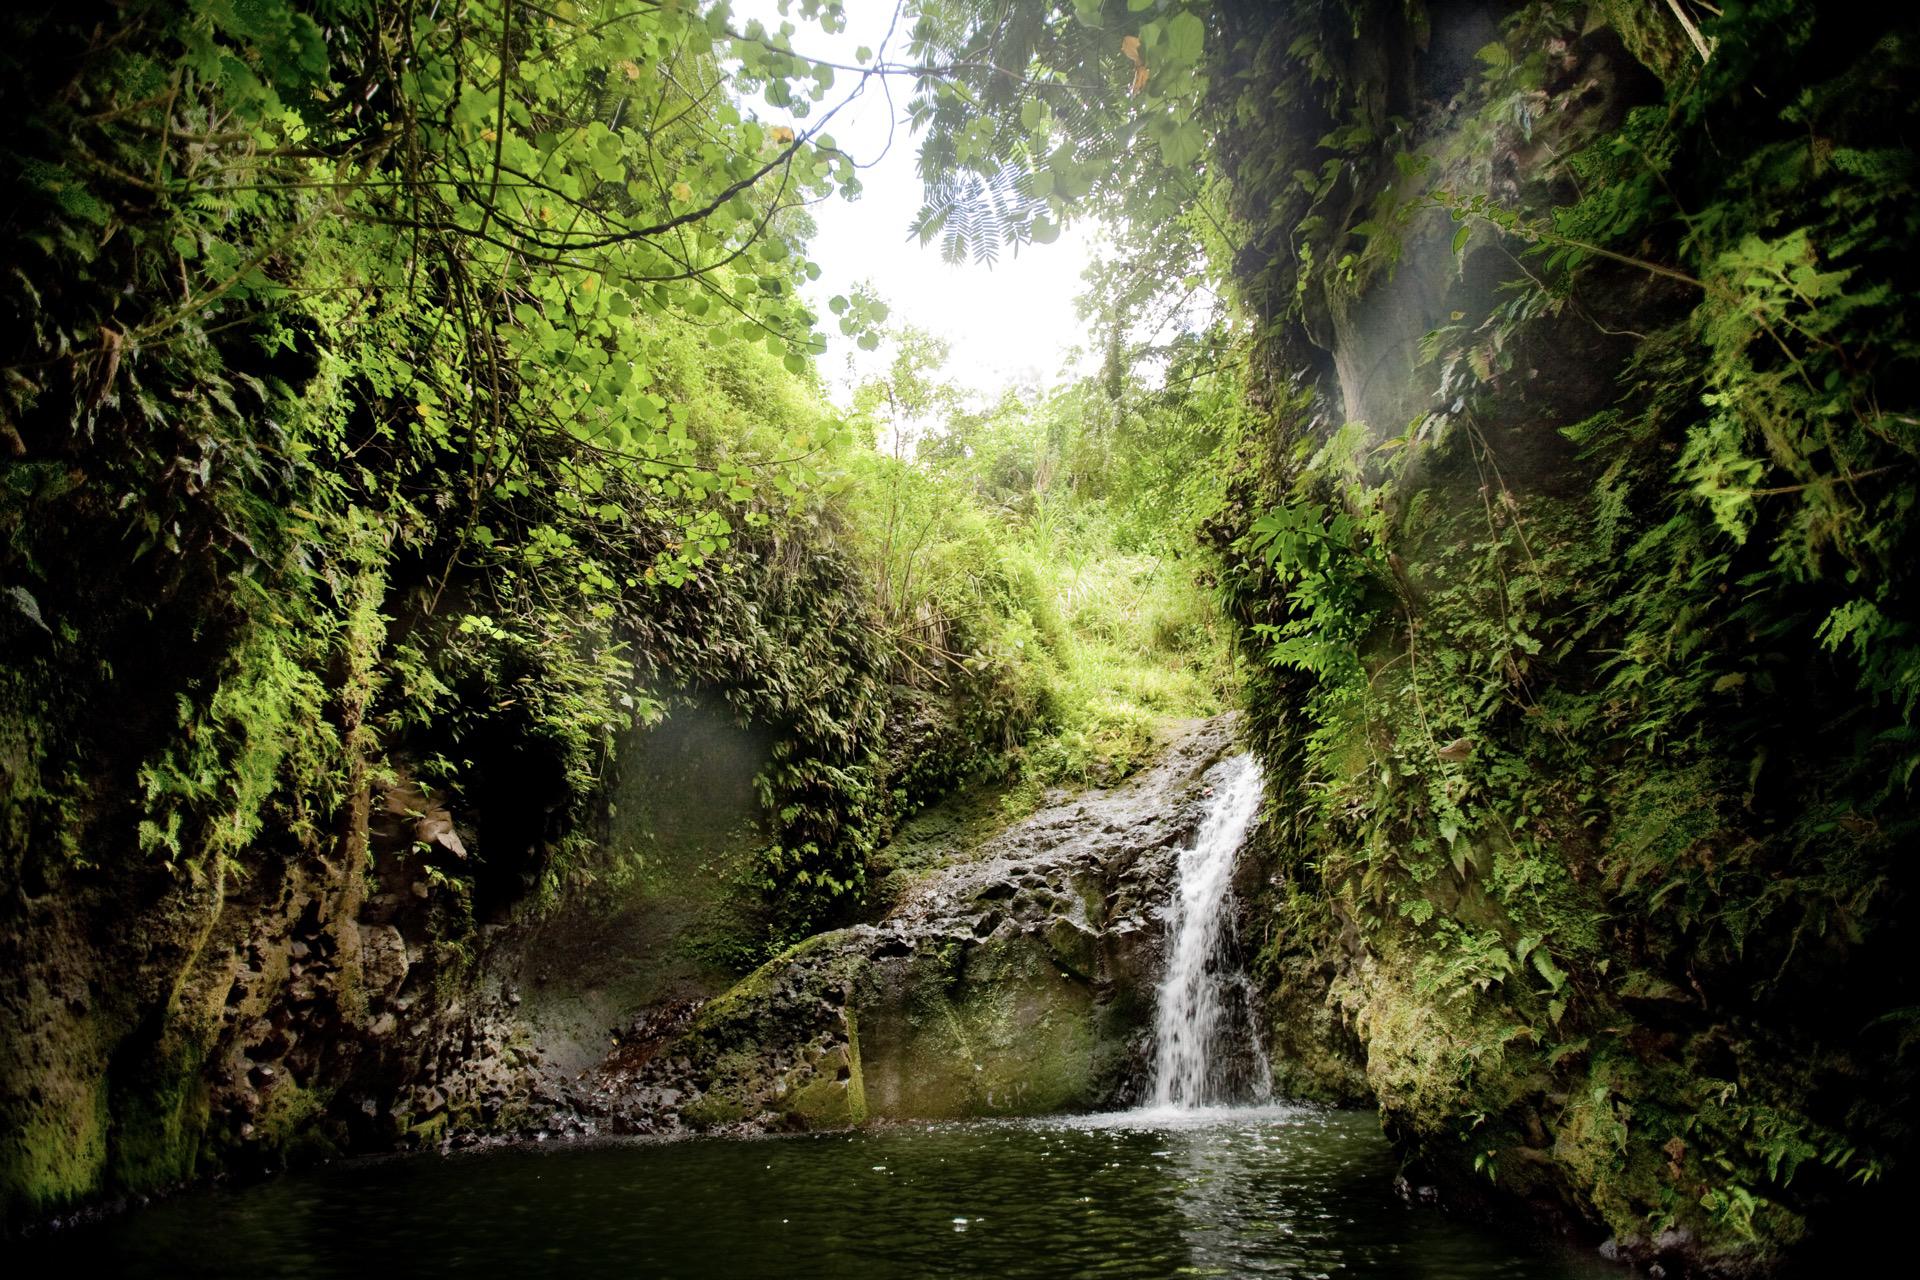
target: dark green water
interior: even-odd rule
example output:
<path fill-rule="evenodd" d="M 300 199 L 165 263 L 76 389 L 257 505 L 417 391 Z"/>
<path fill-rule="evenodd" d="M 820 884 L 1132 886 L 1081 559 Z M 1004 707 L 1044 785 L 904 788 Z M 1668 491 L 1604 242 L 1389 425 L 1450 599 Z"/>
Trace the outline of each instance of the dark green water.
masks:
<path fill-rule="evenodd" d="M 26 1275 L 397 1276 L 494 1274 L 649 1277 L 1172 1277 L 1185 1275 L 1435 1279 L 1619 1277 L 1625 1273 L 1400 1203 L 1390 1187 L 1395 1165 L 1371 1113 L 1272 1108 L 1174 1120 L 1131 1115 L 1044 1122 L 954 1124 L 763 1140 L 580 1144 L 343 1164 L 242 1189 L 200 1192 L 29 1244 Z"/>

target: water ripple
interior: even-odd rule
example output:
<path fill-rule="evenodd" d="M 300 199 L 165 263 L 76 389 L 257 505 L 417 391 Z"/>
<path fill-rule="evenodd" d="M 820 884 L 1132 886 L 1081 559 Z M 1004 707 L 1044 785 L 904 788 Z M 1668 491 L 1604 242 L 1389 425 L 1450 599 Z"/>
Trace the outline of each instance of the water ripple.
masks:
<path fill-rule="evenodd" d="M 1267 1107 L 897 1127 L 859 1133 L 760 1140 L 579 1145 L 341 1165 L 236 1191 L 202 1192 L 28 1246 L 30 1261 L 128 1275 L 363 1277 L 371 1266 L 421 1276 L 520 1273 L 631 1277 L 1119 1277 L 1158 1280 L 1172 1276 L 1341 1277 L 1428 1280 L 1618 1275 L 1401 1202 L 1390 1191 L 1395 1164 L 1371 1114 L 1271 1105 Z"/>

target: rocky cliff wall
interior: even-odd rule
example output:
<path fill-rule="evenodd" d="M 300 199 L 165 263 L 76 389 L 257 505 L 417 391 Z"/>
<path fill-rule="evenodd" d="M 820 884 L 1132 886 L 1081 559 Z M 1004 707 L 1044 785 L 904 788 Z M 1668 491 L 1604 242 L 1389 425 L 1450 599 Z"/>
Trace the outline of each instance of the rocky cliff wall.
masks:
<path fill-rule="evenodd" d="M 1760 1273 L 1846 1245 L 1911 1164 L 1910 968 L 1898 956 L 1910 909 L 1912 685 L 1890 671 L 1911 653 L 1899 628 L 1844 642 L 1852 621 L 1911 607 L 1913 437 L 1894 423 L 1914 394 L 1909 236 L 1910 122 L 1914 32 L 1904 19 L 1852 24 L 1815 5 L 1702 6 L 1355 3 L 1227 7 L 1215 110 L 1244 233 L 1236 269 L 1260 328 L 1255 389 L 1265 416 L 1215 528 L 1250 655 L 1249 720 L 1273 789 L 1255 917 L 1282 1075 L 1303 1091 L 1372 1096 L 1422 1176 L 1459 1204 L 1522 1206 L 1669 1273 Z"/>

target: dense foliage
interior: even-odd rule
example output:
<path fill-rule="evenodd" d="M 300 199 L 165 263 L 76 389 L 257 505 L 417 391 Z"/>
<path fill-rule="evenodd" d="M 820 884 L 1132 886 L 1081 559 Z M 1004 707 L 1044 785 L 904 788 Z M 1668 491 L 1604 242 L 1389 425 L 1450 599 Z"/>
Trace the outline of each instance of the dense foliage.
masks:
<path fill-rule="evenodd" d="M 1232 416 L 1217 412 L 1227 388 L 1204 376 L 1171 391 L 1130 376 L 1118 403 L 1095 376 L 1042 393 L 1008 393 L 986 404 L 943 379 L 941 343 L 910 327 L 891 336 L 887 370 L 855 389 L 859 419 L 875 427 L 884 447 L 848 494 L 866 533 L 879 609 L 901 642 L 933 664 L 971 650 L 970 670 L 991 656 L 1021 676 L 1032 703 L 1025 717 L 1048 729 L 1014 752 L 1025 799 L 1052 782 L 1111 781 L 1131 770 L 1154 744 L 1156 723 L 1165 717 L 1217 711 L 1231 678 L 1212 600 L 1196 578 L 1208 571 L 1196 558 L 1194 526 L 1212 488 L 1191 469 L 1218 448 Z"/>
<path fill-rule="evenodd" d="M 1432 1162 L 1468 1163 L 1500 1188 L 1571 1205 L 1645 1252 L 1738 1270 L 1776 1259 L 1911 1161 L 1913 991 L 1900 937 L 1910 914 L 1915 726 L 1912 263 L 1911 30 L 1856 28 L 1800 4 L 1694 7 L 1712 54 L 1703 61 L 1682 27 L 1638 12 L 1585 28 L 1576 6 L 1520 5 L 1497 26 L 1456 13 L 1408 23 L 1397 5 L 1300 5 L 1282 21 L 1234 10 L 1232 66 L 1216 104 L 1248 237 L 1241 258 L 1276 405 L 1268 444 L 1248 456 L 1218 537 L 1237 559 L 1230 605 L 1266 658 L 1248 699 L 1278 793 L 1269 838 L 1285 871 L 1269 979 L 1304 999 L 1322 962 L 1340 969 L 1330 1001 L 1365 1048 L 1366 1075 L 1396 1129 Z"/>
<path fill-rule="evenodd" d="M 1737 1273 L 1792 1258 L 1911 1177 L 1916 995 L 1899 936 L 1910 919 L 1920 653 L 1915 621 L 1915 27 L 1788 0 L 1661 4 L 922 0 L 902 16 L 906 52 L 827 62 L 793 53 L 796 34 L 682 2 L 135 0 L 4 18 L 9 169 L 0 387 L 0 878 L 10 922 L 70 899 L 103 920 L 210 898 L 302 858 L 366 860 L 368 798 L 390 792 L 450 806 L 465 837 L 415 847 L 437 937 L 457 960 L 481 930 L 622 878 L 602 839 L 622 755 L 695 699 L 716 699 L 766 738 L 751 934 L 722 948 L 735 964 L 869 906 L 868 869 L 900 817 L 968 780 L 1008 781 L 1005 807 L 1134 768 L 1162 719 L 1223 706 L 1235 679 L 1271 786 L 1258 935 L 1283 1074 L 1297 1088 L 1372 1095 L 1418 1162 L 1610 1231 L 1629 1253 Z M 877 77 L 906 82 L 928 197 L 914 228 L 953 259 L 991 259 L 1080 219 L 1105 224 L 1082 310 L 1098 374 L 1046 390 L 972 398 L 947 378 L 941 348 L 861 286 L 809 308 L 808 204 L 860 188 L 828 126 Z M 25 1131 L 5 1147 L 7 1194 L 38 1208 L 100 1187 L 103 1153 Z M 812 370 L 826 322 L 888 361 L 836 409 Z M 103 1060 L 150 1011 L 132 991 L 83 1012 Z M 782 10 L 830 34 L 844 24 L 833 0 L 794 0 Z M 0 967 L 25 973 L 30 943 L 10 926 Z M 124 1185 L 167 1177 L 119 1152 Z M 37 1115 L 10 1074 L 6 1116 Z"/>
<path fill-rule="evenodd" d="M 5 91 L 19 124 L 3 147 L 16 181 L 7 223 L 0 581 L 5 942 L 26 1052 L 9 1056 L 3 1090 L 8 1213 L 59 1204 L 103 1184 L 153 1185 L 196 1167 L 191 1072 L 222 1032 L 155 1009 L 147 986 L 194 962 L 226 904 L 309 866 L 322 876 L 411 881 L 445 994 L 458 990 L 484 931 L 633 876 L 603 841 L 621 758 L 685 701 L 719 699 L 767 745 L 747 933 L 705 944 L 734 965 L 862 907 L 870 858 L 899 817 L 970 777 L 1019 777 L 1025 790 L 1127 770 L 1144 752 L 1152 715 L 1216 706 L 1222 679 L 1210 604 L 1176 568 L 1173 544 L 1113 533 L 1103 487 L 1115 457 L 1058 460 L 1079 438 L 1080 402 L 910 411 L 919 449 L 877 448 L 889 412 L 829 406 L 811 370 L 820 320 L 801 298 L 808 201 L 858 192 L 855 164 L 825 130 L 835 112 L 892 63 L 843 68 L 790 53 L 793 32 L 686 5 L 152 2 L 8 14 Z M 106 927 L 146 950 L 138 981 L 49 1015 L 39 993 Z M 368 802 L 420 824 L 401 870 L 374 864 Z M 887 310 L 869 291 L 834 298 L 834 323 L 871 349 Z M 843 25 L 838 5 L 801 0 L 795 14 L 830 34 Z M 33 1055 L 68 1055 L 53 1103 Z M 1126 481 L 1133 511 L 1153 484 Z"/>
<path fill-rule="evenodd" d="M 137 775 L 139 847 L 186 869 L 240 852 L 261 830 L 268 801 L 300 810 L 296 838 L 335 812 L 356 784 L 339 763 L 387 748 L 439 786 L 507 782 L 542 820 L 515 819 L 483 844 L 494 877 L 554 877 L 591 818 L 595 782 L 622 727 L 658 717 L 672 688 L 710 681 L 784 737 L 766 784 L 777 822 L 769 876 L 825 903 L 858 889 L 860 859 L 890 809 L 880 737 L 900 649 L 875 638 L 857 565 L 832 549 L 847 516 L 827 496 L 861 448 L 806 380 L 815 318 L 798 299 L 805 200 L 858 181 L 825 132 L 758 123 L 735 96 L 755 88 L 784 113 L 831 115 L 834 69 L 781 52 L 784 35 L 667 5 L 603 16 L 590 6 L 551 12 L 505 1 L 422 13 L 409 6 L 141 5 L 103 26 L 86 14 L 14 15 L 9 47 L 25 53 L 11 91 L 32 107 L 8 157 L 23 179 L 10 219 L 7 624 L 24 665 L 12 665 L 11 873 L 53 874 L 58 857 L 99 862 L 122 835 L 86 828 L 86 797 L 108 779 Z M 974 727 L 983 743 L 1016 740 L 1032 708 L 1008 706 Z M 858 300 L 842 327 L 885 314 Z M 802 6 L 831 30 L 835 10 Z"/>
<path fill-rule="evenodd" d="M 764 131 L 717 92 L 715 44 L 728 30 L 666 7 L 606 25 L 585 10 L 566 20 L 509 3 L 428 14 L 403 6 L 143 5 L 105 26 L 81 14 L 14 16 L 9 46 L 25 54 L 12 88 L 33 107 L 9 157 L 24 179 L 12 215 L 8 491 L 10 623 L 38 669 L 15 692 L 45 699 L 38 758 L 11 776 L 56 801 L 93 787 L 106 698 L 190 732 L 140 762 L 141 846 L 187 864 L 246 846 L 286 743 L 317 732 L 405 738 L 445 780 L 472 762 L 486 707 L 515 706 L 510 737 L 552 761 L 536 800 L 557 818 L 532 845 L 576 827 L 591 779 L 618 727 L 659 710 L 636 677 L 632 632 L 670 587 L 720 578 L 763 556 L 772 514 L 803 519 L 835 426 L 777 360 L 800 369 L 812 319 L 795 300 L 798 197 L 852 171 L 823 144 Z M 87 837 L 56 804 L 8 846 L 43 857 L 64 838 L 91 859 L 107 833 Z M 102 663 L 120 667 L 88 697 L 54 695 Z M 74 538 L 93 540 L 93 577 L 67 571 Z M 294 789 L 327 787 L 324 746 Z M 776 78 L 788 64 L 746 52 L 747 65 Z M 219 780 L 237 769 L 250 785 L 229 795 Z M 154 735 L 112 733 L 129 750 Z"/>

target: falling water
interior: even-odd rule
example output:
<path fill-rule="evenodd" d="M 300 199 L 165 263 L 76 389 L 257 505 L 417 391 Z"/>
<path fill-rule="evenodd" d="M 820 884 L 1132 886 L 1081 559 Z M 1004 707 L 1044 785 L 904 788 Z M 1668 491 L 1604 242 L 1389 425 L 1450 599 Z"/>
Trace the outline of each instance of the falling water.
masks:
<path fill-rule="evenodd" d="M 1236 855 L 1262 799 L 1262 776 L 1251 755 L 1242 755 L 1227 763 L 1215 787 L 1211 807 L 1191 847 L 1181 853 L 1169 930 L 1170 945 L 1166 973 L 1159 993 L 1153 1102 L 1156 1107 L 1194 1107 L 1229 1101 L 1228 1054 L 1216 1053 L 1221 1037 L 1232 1030 L 1228 1016 L 1230 1002 L 1246 1008 L 1245 976 L 1231 963 L 1231 881 Z M 1268 1083 L 1265 1058 L 1250 1024 L 1246 1036 L 1254 1060 L 1255 1092 L 1264 1092 Z"/>

